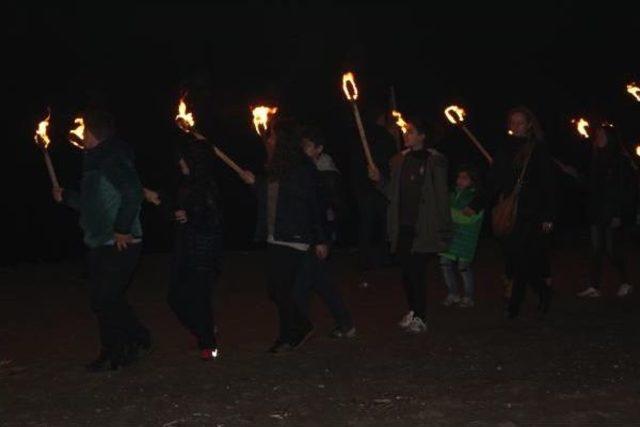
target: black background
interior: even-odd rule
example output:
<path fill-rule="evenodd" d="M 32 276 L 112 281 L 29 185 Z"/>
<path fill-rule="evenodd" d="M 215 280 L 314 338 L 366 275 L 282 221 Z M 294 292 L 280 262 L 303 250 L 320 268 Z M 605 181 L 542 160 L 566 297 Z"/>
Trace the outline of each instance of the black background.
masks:
<path fill-rule="evenodd" d="M 539 2 L 515 2 L 379 3 L 323 4 L 306 2 L 242 3 L 223 5 L 184 3 L 29 5 L 23 2 L 7 6 L 3 18 L 5 137 L 0 144 L 2 156 L 2 221 L 4 246 L 9 250 L 2 263 L 64 258 L 81 251 L 81 238 L 74 213 L 52 202 L 45 167 L 32 139 L 36 123 L 44 117 L 48 105 L 52 108 L 51 153 L 63 186 L 74 187 L 80 174 L 80 153 L 66 142 L 65 136 L 77 111 L 91 104 L 108 108 L 116 117 L 120 135 L 135 147 L 140 174 L 148 187 L 161 187 L 173 170 L 172 154 L 180 136 L 173 121 L 180 91 L 187 87 L 198 125 L 238 162 L 255 171 L 262 165 L 263 149 L 251 126 L 249 107 L 264 102 L 278 105 L 283 113 L 316 123 L 326 134 L 329 150 L 344 170 L 350 145 L 359 143 L 350 110 L 340 90 L 340 76 L 345 70 L 354 69 L 361 94 L 361 108 L 366 117 L 374 110 L 388 107 L 389 85 L 394 85 L 401 111 L 422 113 L 444 137 L 437 144 L 456 162 L 472 159 L 482 166 L 482 159 L 460 132 L 446 124 L 441 109 L 453 102 L 466 106 L 469 126 L 492 151 L 504 133 L 504 111 L 516 104 L 527 104 L 540 116 L 554 155 L 570 163 L 578 164 L 585 148 L 568 124 L 578 114 L 615 122 L 630 147 L 640 143 L 640 105 L 625 92 L 625 84 L 640 77 L 638 38 L 640 28 L 639 7 L 630 2 L 605 2 L 595 5 L 577 1 Z M 252 193 L 232 173 L 221 166 L 219 173 L 225 203 L 227 248 L 251 248 L 254 212 Z M 170 226 L 157 210 L 145 209 L 147 251 L 166 250 L 170 244 Z"/>

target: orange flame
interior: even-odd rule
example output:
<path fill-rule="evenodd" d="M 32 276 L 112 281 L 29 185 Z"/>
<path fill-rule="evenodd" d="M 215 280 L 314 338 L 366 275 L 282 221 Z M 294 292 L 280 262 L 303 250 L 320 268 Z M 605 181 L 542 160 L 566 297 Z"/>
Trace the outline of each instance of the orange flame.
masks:
<path fill-rule="evenodd" d="M 572 123 L 576 124 L 576 128 L 579 134 L 585 139 L 590 137 L 590 136 L 587 129 L 590 125 L 588 121 L 583 118 L 578 119 L 578 120 L 574 119 L 573 118 Z"/>
<path fill-rule="evenodd" d="M 356 101 L 358 98 L 358 90 L 356 85 L 354 76 L 352 72 L 348 72 L 342 75 L 342 87 L 346 97 L 350 101 Z"/>
<path fill-rule="evenodd" d="M 631 83 L 627 85 L 627 92 L 633 96 L 636 100 L 640 102 L 640 87 L 638 86 L 634 83 Z"/>
<path fill-rule="evenodd" d="M 513 136 L 514 134 L 514 132 L 510 129 L 507 131 L 508 135 Z"/>
<path fill-rule="evenodd" d="M 85 126 L 83 118 L 79 117 L 74 120 L 74 122 L 77 126 L 73 129 L 69 131 L 70 136 L 68 141 L 73 145 L 80 149 L 84 149 L 84 146 L 82 144 L 84 140 L 84 134 Z"/>
<path fill-rule="evenodd" d="M 47 133 L 47 131 L 51 114 L 50 109 L 47 116 L 44 120 L 39 123 L 34 137 L 35 142 L 43 148 L 47 149 L 51 141 Z"/>
<path fill-rule="evenodd" d="M 401 130 L 403 134 L 406 134 L 408 129 L 408 124 L 403 118 L 400 112 L 393 110 L 392 113 L 393 117 L 397 119 L 395 123 Z"/>
<path fill-rule="evenodd" d="M 195 120 L 192 113 L 187 111 L 187 106 L 185 102 L 186 95 L 180 99 L 178 109 L 178 113 L 175 119 L 177 124 L 183 131 L 188 132 L 195 126 Z"/>
<path fill-rule="evenodd" d="M 636 155 L 640 157 L 640 145 L 637 145 L 636 148 Z"/>
<path fill-rule="evenodd" d="M 444 110 L 444 113 L 448 120 L 453 124 L 463 123 L 466 114 L 464 109 L 455 105 L 451 105 Z"/>
<path fill-rule="evenodd" d="M 268 128 L 269 116 L 277 113 L 278 109 L 277 107 L 258 106 L 258 107 L 253 108 L 252 112 L 253 116 L 253 121 L 254 127 L 258 135 L 262 136 L 262 132 L 266 132 Z"/>

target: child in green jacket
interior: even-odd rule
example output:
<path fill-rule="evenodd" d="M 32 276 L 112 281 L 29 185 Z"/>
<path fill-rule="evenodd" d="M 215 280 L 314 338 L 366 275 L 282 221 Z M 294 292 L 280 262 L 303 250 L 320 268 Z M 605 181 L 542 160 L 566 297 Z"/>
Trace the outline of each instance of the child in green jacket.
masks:
<path fill-rule="evenodd" d="M 478 206 L 482 206 L 477 185 L 477 177 L 475 171 L 467 166 L 458 170 L 455 189 L 450 195 L 451 214 L 454 225 L 454 236 L 447 251 L 440 254 L 440 264 L 448 290 L 448 295 L 442 303 L 446 306 L 457 304 L 461 307 L 474 307 L 474 276 L 471 265 L 474 257 L 479 235 L 481 230 L 484 213 Z M 455 266 L 462 277 L 464 288 L 464 298 L 460 297 Z"/>

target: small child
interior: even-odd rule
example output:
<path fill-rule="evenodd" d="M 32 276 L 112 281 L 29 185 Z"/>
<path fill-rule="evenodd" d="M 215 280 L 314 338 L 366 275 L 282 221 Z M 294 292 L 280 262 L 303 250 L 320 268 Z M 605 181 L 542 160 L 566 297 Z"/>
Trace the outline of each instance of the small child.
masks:
<path fill-rule="evenodd" d="M 451 194 L 450 202 L 452 219 L 454 224 L 454 236 L 447 251 L 440 254 L 440 264 L 448 290 L 448 295 L 442 304 L 446 306 L 457 304 L 461 307 L 474 307 L 474 275 L 471 267 L 483 221 L 484 211 L 476 206 L 482 206 L 479 199 L 479 192 L 477 186 L 477 176 L 474 170 L 468 167 L 459 168 L 456 183 L 456 188 Z M 465 296 L 461 299 L 459 294 L 456 274 L 454 269 L 456 265 L 464 284 Z"/>

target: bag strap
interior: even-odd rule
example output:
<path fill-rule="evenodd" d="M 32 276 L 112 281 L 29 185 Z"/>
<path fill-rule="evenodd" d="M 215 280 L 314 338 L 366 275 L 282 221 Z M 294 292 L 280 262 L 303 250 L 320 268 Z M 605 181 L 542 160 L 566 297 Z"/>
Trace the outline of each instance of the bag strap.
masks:
<path fill-rule="evenodd" d="M 514 189 L 514 193 L 517 195 L 519 194 L 522 188 L 524 177 L 526 173 L 528 166 L 530 160 L 532 155 L 535 148 L 535 143 L 531 143 L 531 148 L 526 158 L 524 163 L 523 168 L 520 173 Z"/>

